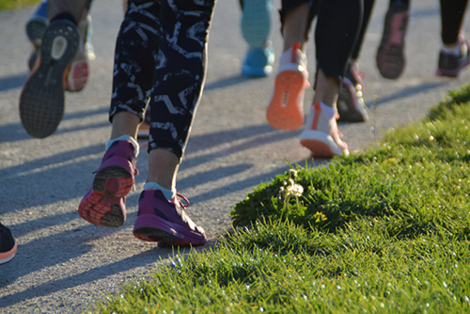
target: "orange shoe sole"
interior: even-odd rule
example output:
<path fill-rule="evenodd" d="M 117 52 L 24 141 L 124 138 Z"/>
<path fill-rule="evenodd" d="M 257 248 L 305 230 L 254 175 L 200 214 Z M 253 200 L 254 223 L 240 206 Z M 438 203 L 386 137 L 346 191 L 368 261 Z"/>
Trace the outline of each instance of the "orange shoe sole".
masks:
<path fill-rule="evenodd" d="M 286 70 L 279 73 L 276 78 L 274 93 L 271 101 L 267 109 L 266 116 L 268 123 L 273 127 L 277 129 L 288 130 L 295 130 L 301 128 L 304 121 L 303 112 L 303 108 L 299 108 L 298 103 L 298 99 L 305 86 L 305 81 L 302 74 L 293 70 Z"/>

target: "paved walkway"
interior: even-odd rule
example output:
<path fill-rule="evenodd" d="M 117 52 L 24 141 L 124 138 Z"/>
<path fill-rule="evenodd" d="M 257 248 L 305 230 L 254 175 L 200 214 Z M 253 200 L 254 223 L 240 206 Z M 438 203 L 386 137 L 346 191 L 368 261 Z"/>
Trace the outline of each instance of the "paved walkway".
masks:
<path fill-rule="evenodd" d="M 128 220 L 123 227 L 115 230 L 96 227 L 80 219 L 76 211 L 80 198 L 87 192 L 93 177 L 91 173 L 99 165 L 110 130 L 107 115 L 111 90 L 114 43 L 123 12 L 115 0 L 98 0 L 93 7 L 94 43 L 98 60 L 93 62 L 90 82 L 82 93 L 67 95 L 65 116 L 55 135 L 42 140 L 31 139 L 22 128 L 18 114 L 18 97 L 28 72 L 26 62 L 30 48 L 23 30 L 25 22 L 35 8 L 31 7 L 12 12 L 0 12 L 0 220 L 11 227 L 19 241 L 18 255 L 12 262 L 0 267 L 0 313 L 58 313 L 83 311 L 104 291 L 115 291 L 121 283 L 148 273 L 155 268 L 155 263 L 165 263 L 172 251 L 139 241 L 132 236 L 131 230 L 136 217 L 138 195 L 147 173 L 148 155 L 144 150 L 138 160 L 137 190 L 128 197 Z M 232 207 L 258 184 L 268 180 L 288 168 L 286 160 L 304 165 L 309 153 L 297 143 L 300 132 L 275 131 L 264 121 L 265 109 L 272 92 L 274 79 L 250 79 L 240 76 L 239 70 L 246 48 L 239 31 L 240 14 L 237 1 L 221 0 L 217 5 L 210 41 L 209 66 L 206 88 L 195 121 L 187 152 L 179 174 L 178 191 L 190 198 L 189 214 L 204 227 L 210 237 L 214 238 L 230 226 L 229 213 Z M 470 81 L 470 74 L 467 70 L 457 79 L 443 79 L 434 76 L 438 53 L 440 28 L 438 1 L 415 0 L 407 40 L 408 67 L 401 80 L 391 81 L 381 78 L 375 66 L 375 51 L 381 36 L 383 18 L 388 0 L 377 3 L 364 45 L 360 65 L 367 73 L 365 92 L 368 105 L 376 97 L 376 107 L 370 111 L 371 122 L 361 124 L 339 125 L 352 151 L 365 149 L 386 129 L 413 119 L 420 119 L 437 100 L 441 99 L 446 91 Z M 277 52 L 282 51 L 278 19 L 275 14 L 272 38 Z M 311 43 L 308 52 L 310 73 L 314 73 L 314 49 Z M 306 95 L 306 108 L 313 94 L 310 90 Z"/>

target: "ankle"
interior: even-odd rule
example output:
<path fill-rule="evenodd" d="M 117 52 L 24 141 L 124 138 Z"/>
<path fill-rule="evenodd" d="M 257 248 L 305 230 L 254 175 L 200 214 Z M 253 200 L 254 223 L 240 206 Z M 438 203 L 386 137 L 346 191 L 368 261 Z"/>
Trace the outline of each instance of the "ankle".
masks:
<path fill-rule="evenodd" d="M 460 56 L 461 52 L 461 46 L 462 46 L 460 41 L 455 42 L 457 43 L 447 44 L 442 43 L 441 51 L 447 54 L 452 54 L 456 56 Z"/>
<path fill-rule="evenodd" d="M 146 190 L 161 190 L 167 199 L 169 200 L 173 199 L 176 194 L 176 190 L 174 189 L 169 189 L 165 188 L 159 184 L 155 182 L 147 182 L 146 184 L 145 182 L 143 189 Z"/>
<path fill-rule="evenodd" d="M 285 51 L 284 52 L 281 56 L 279 60 L 280 60 L 280 65 L 282 65 L 290 63 L 294 63 L 301 64 L 305 66 L 306 66 L 306 57 L 301 48 L 300 43 L 295 43 L 294 45 Z"/>
<path fill-rule="evenodd" d="M 140 151 L 139 146 L 139 145 L 134 138 L 129 135 L 123 135 L 119 137 L 114 139 L 109 140 L 106 144 L 106 150 L 108 150 L 113 143 L 117 141 L 129 141 L 133 144 L 134 148 L 135 157 L 137 158 L 137 155 L 138 157 Z"/>

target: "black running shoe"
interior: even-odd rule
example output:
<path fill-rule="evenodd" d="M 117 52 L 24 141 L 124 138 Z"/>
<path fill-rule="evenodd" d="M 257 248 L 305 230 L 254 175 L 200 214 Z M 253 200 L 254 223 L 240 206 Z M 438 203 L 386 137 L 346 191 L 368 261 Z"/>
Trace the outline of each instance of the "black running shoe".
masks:
<path fill-rule="evenodd" d="M 17 243 L 10 229 L 0 223 L 0 265 L 8 262 L 13 259 L 17 251 Z"/>
<path fill-rule="evenodd" d="M 455 54 L 450 53 L 446 53 L 442 51 L 440 52 L 439 57 L 438 68 L 435 75 L 439 76 L 456 77 L 461 69 L 465 67 L 470 64 L 469 57 L 469 48 L 470 46 L 468 41 L 464 39 L 460 39 L 460 56 L 456 56 Z"/>

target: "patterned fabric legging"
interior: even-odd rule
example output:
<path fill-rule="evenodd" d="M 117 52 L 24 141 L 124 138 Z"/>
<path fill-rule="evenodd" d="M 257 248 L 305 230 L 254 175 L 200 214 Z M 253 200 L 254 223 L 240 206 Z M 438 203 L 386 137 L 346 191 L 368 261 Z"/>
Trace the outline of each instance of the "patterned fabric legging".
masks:
<path fill-rule="evenodd" d="M 184 151 L 194 115 L 202 92 L 205 77 L 208 33 L 215 0 L 163 0 L 159 1 L 129 0 L 128 7 L 117 38 L 115 56 L 112 99 L 109 114 L 111 123 L 115 114 L 123 111 L 133 113 L 142 119 L 148 102 L 151 115 L 149 145 L 149 150 L 160 148 L 171 151 L 181 158 Z"/>

